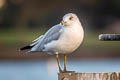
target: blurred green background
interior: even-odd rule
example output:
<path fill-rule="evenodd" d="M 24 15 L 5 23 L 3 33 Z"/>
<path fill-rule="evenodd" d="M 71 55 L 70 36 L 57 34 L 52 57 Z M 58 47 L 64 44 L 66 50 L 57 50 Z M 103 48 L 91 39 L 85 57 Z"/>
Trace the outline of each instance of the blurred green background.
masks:
<path fill-rule="evenodd" d="M 54 25 L 60 23 L 64 14 L 72 12 L 73 13 L 77 14 L 83 26 L 85 32 L 85 36 L 84 41 L 80 48 L 77 51 L 73 52 L 77 54 L 72 54 L 72 56 L 80 58 L 119 58 L 120 56 L 119 52 L 120 42 L 118 41 L 111 41 L 107 42 L 101 41 L 98 40 L 98 35 L 102 33 L 119 33 L 120 31 L 120 1 L 118 0 L 68 0 L 70 1 L 64 0 L 43 0 L 45 1 L 39 0 L 0 0 L 0 28 L 1 26 L 0 33 L 0 59 L 21 59 L 40 58 L 42 55 L 42 58 L 45 57 L 47 58 L 50 55 L 42 54 L 26 54 L 28 55 L 21 54 L 25 52 L 19 52 L 19 48 L 22 47 L 27 44 L 31 43 L 32 40 L 38 37 L 45 32 Z"/>

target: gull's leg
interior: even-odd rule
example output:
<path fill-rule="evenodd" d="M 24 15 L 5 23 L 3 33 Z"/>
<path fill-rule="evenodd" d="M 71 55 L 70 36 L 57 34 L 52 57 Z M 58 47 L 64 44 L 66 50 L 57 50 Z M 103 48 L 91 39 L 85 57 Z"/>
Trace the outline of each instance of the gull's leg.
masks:
<path fill-rule="evenodd" d="M 64 54 L 64 72 L 67 72 L 66 65 L 67 55 Z"/>
<path fill-rule="evenodd" d="M 62 70 L 60 66 L 60 63 L 59 54 L 56 54 L 57 64 L 58 62 L 59 71 L 61 74 Z"/>

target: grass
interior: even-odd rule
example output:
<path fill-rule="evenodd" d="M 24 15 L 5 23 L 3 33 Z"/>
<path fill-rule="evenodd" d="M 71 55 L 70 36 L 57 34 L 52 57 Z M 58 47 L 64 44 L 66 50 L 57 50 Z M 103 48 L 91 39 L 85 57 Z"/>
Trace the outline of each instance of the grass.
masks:
<path fill-rule="evenodd" d="M 9 44 L 13 44 L 21 42 L 25 43 L 23 42 L 30 42 L 34 39 L 38 37 L 45 32 L 45 29 L 41 29 L 40 31 L 36 30 L 31 30 L 33 31 L 29 30 L 21 32 L 11 31 L 12 30 L 4 31 L 0 31 L 0 44 L 6 44 L 4 45 Z"/>

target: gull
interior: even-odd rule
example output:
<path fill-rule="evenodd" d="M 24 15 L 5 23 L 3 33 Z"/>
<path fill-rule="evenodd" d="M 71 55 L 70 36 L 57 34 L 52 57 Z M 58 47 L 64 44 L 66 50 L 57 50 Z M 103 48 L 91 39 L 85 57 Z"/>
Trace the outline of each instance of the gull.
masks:
<path fill-rule="evenodd" d="M 64 15 L 62 21 L 58 24 L 49 29 L 44 35 L 42 35 L 36 39 L 32 41 L 33 43 L 27 46 L 20 48 L 20 50 L 28 50 L 27 53 L 41 52 L 45 52 L 49 54 L 55 54 L 56 56 L 57 61 L 59 70 L 59 72 L 68 72 L 66 66 L 67 55 L 71 53 L 77 49 L 79 47 L 83 40 L 84 36 L 84 31 L 80 22 L 79 19 L 76 14 L 72 13 L 69 13 Z M 59 55 L 64 55 L 64 70 L 61 69 L 60 60 Z"/>

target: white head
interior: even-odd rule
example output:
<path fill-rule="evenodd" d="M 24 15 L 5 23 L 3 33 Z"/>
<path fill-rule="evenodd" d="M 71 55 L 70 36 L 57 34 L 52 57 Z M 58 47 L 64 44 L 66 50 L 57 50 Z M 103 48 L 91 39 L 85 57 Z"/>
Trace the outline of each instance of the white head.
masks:
<path fill-rule="evenodd" d="M 69 13 L 64 16 L 62 22 L 61 20 L 61 24 L 66 26 L 70 26 L 77 23 L 78 25 L 80 22 L 76 14 L 70 13 Z"/>

